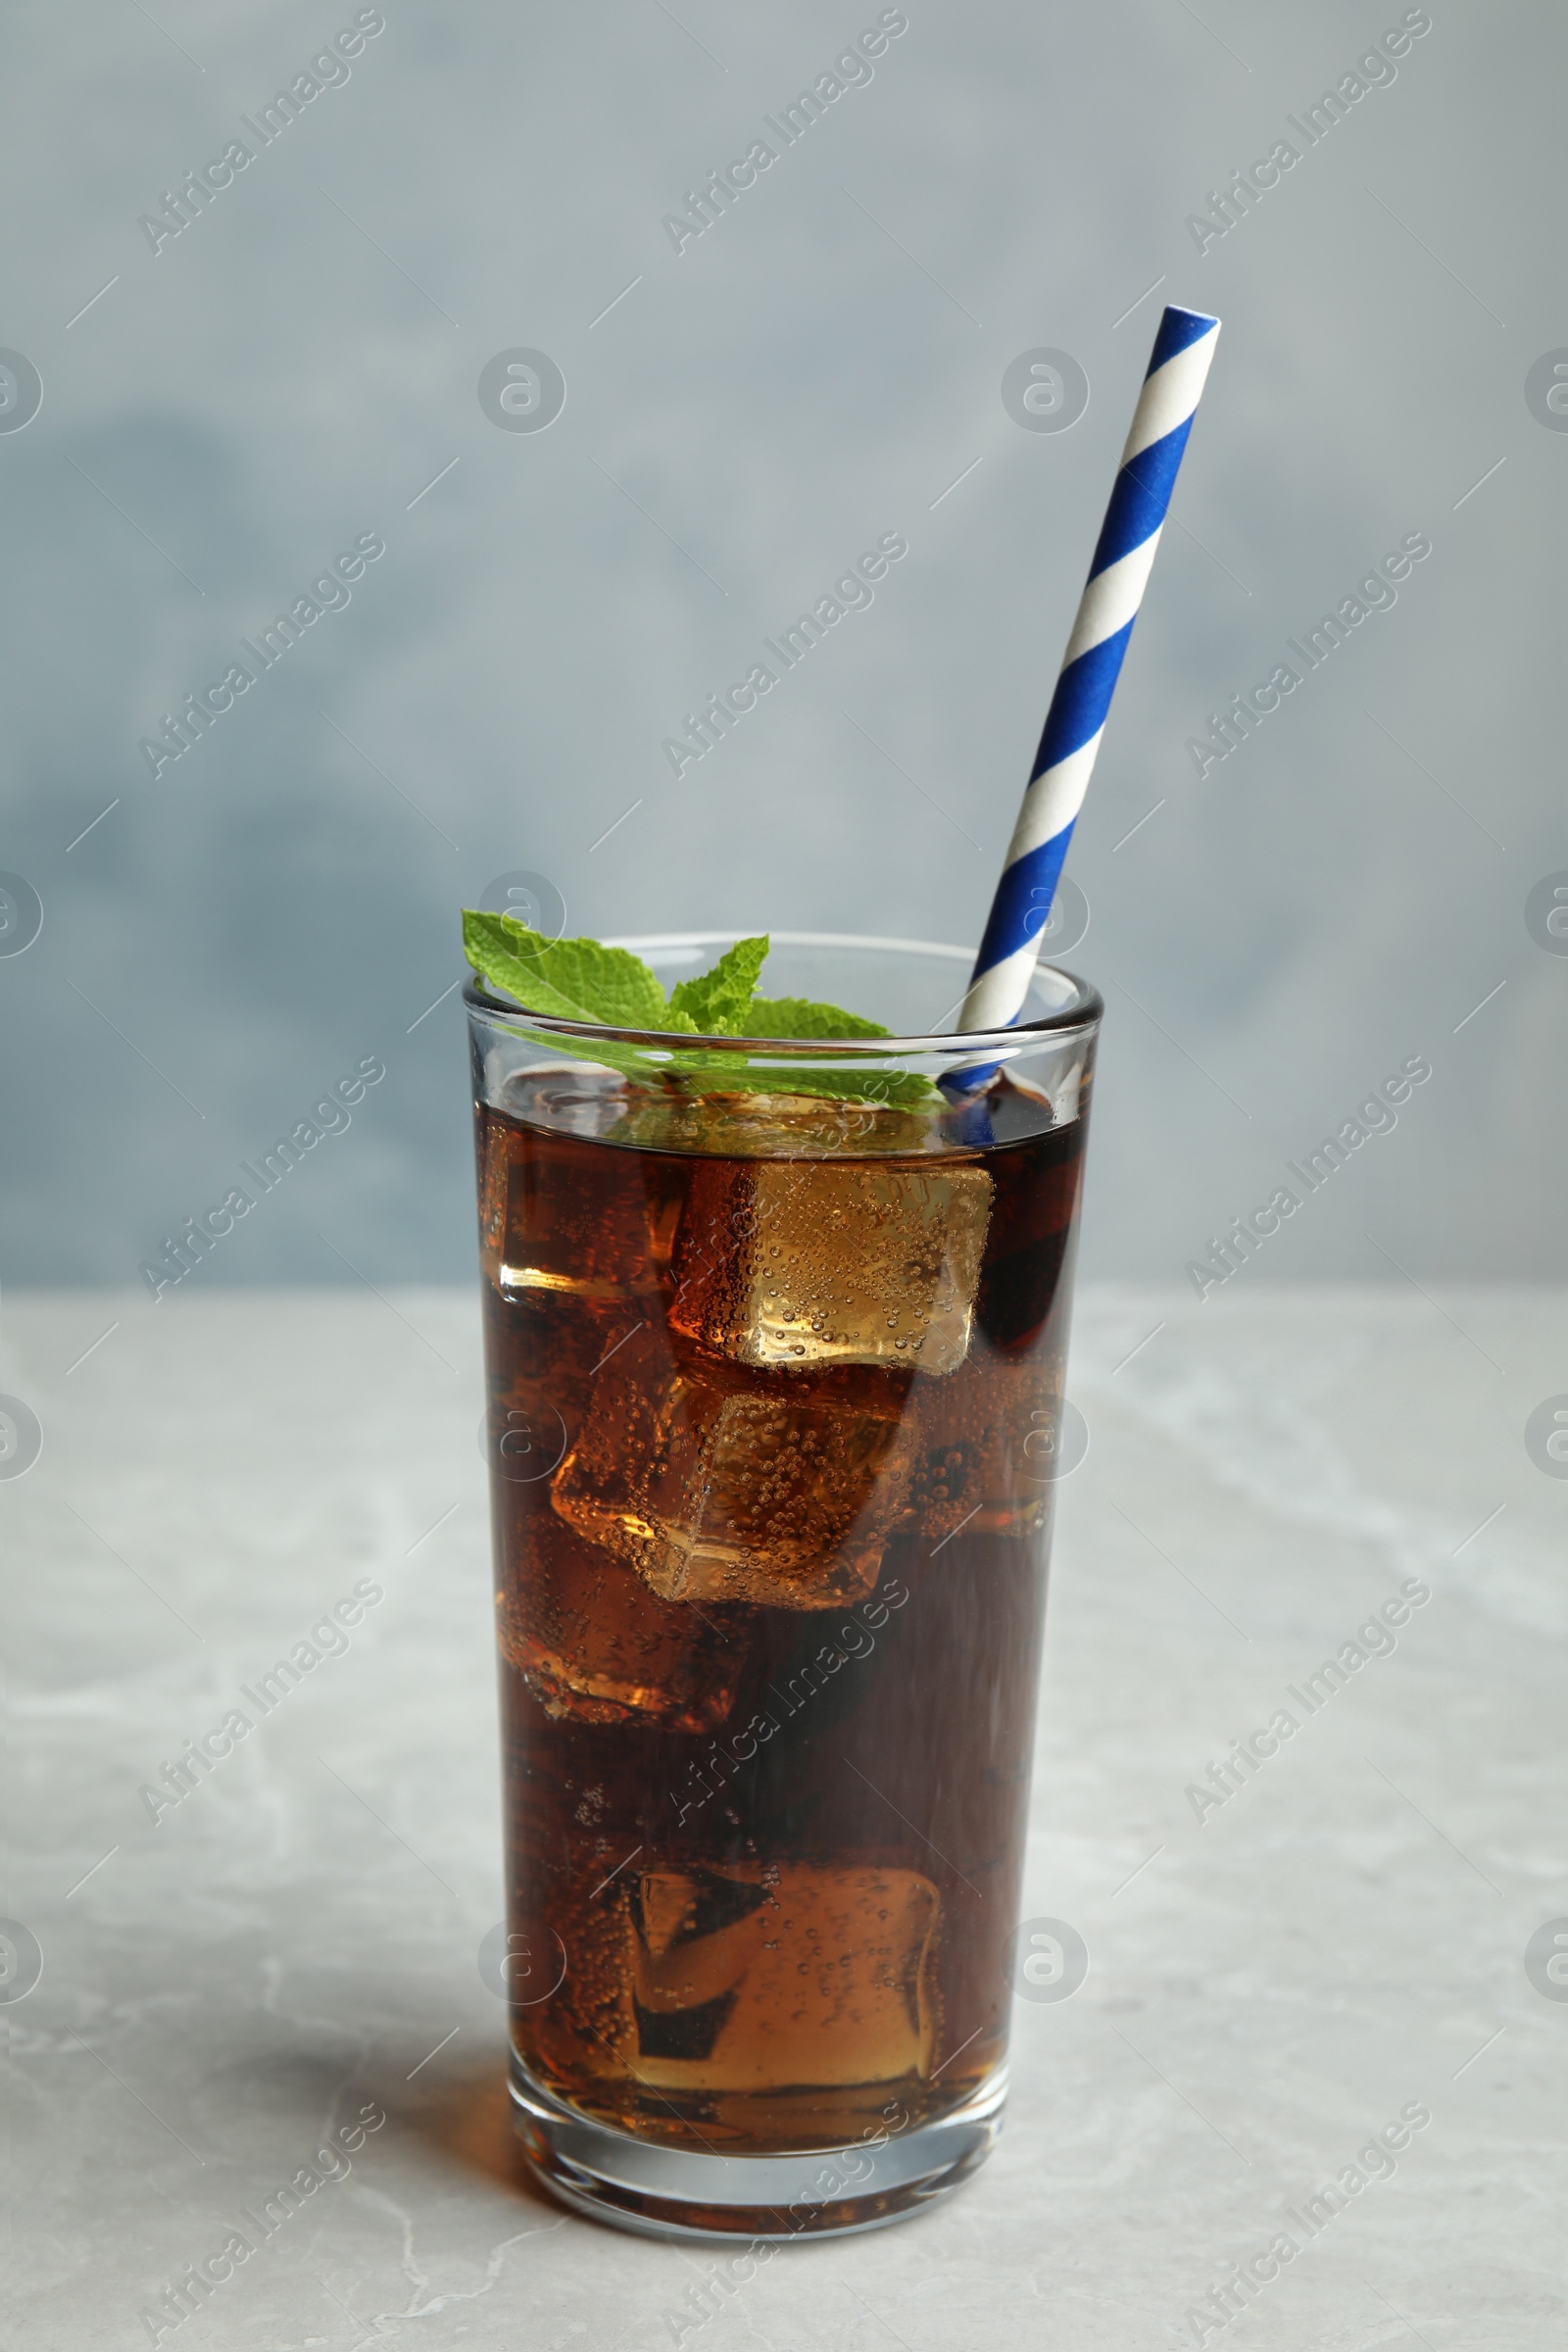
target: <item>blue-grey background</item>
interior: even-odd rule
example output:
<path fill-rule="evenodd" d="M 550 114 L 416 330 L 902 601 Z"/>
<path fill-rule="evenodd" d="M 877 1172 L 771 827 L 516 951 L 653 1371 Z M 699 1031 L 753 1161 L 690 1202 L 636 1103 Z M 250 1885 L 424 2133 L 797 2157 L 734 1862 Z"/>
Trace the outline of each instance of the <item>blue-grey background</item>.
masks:
<path fill-rule="evenodd" d="M 0 861 L 39 894 L 42 933 L 0 966 L 6 1074 L 0 1280 L 120 1282 L 364 1055 L 388 1076 L 202 1266 L 193 1283 L 461 1277 L 473 1262 L 466 1090 L 456 909 L 510 868 L 547 874 L 575 928 L 600 934 L 736 922 L 971 941 L 978 936 L 1162 300 L 1222 313 L 1221 346 L 1069 866 L 1093 916 L 1073 956 L 1108 999 L 1085 1252 L 1091 1271 L 1172 1277 L 1405 1057 L 1427 1056 L 1433 1078 L 1267 1248 L 1273 1275 L 1561 1273 L 1567 962 L 1525 901 L 1568 860 L 1558 721 L 1567 438 L 1526 405 L 1527 371 L 1568 339 L 1558 157 L 1568 24 L 1551 6 L 1434 0 L 1430 31 L 1240 223 L 1200 255 L 1186 220 L 1405 13 L 1339 0 L 1305 11 L 1143 0 L 1105 9 L 907 0 L 908 30 L 712 228 L 675 253 L 662 220 L 882 13 L 874 6 L 588 0 L 571 9 L 385 0 L 385 28 L 191 225 L 154 254 L 137 222 L 360 12 L 273 0 L 94 0 L 12 14 L 0 148 L 10 244 L 1 338 L 42 375 L 40 413 L 0 439 L 6 779 Z M 661 742 L 886 531 L 910 553 L 719 749 L 675 781 Z M 1185 743 L 1407 534 L 1421 530 L 1433 554 L 1243 749 L 1199 780 Z M 192 751 L 154 781 L 137 744 L 363 532 L 387 554 Z M 475 391 L 486 362 L 517 346 L 551 355 L 568 397 L 547 432 L 498 430 Z M 1092 398 L 1069 431 L 1022 430 L 1000 397 L 1007 364 L 1041 345 L 1075 357 Z"/>

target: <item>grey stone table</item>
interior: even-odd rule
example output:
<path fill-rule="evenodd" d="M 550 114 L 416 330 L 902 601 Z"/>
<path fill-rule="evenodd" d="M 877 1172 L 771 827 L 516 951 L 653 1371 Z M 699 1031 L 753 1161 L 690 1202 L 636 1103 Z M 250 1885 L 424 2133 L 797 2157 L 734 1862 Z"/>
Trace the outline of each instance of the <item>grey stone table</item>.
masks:
<path fill-rule="evenodd" d="M 741 2285 L 710 2285 L 710 2255 L 614 2233 L 557 2210 L 518 2174 L 505 2113 L 502 2015 L 475 1963 L 502 1903 L 475 1300 L 437 1291 L 9 1298 L 0 1335 L 0 1385 L 37 1414 L 43 1452 L 24 1476 L 0 1478 L 8 1842 L 0 1908 L 37 1940 L 40 1980 L 25 1935 L 7 1947 L 3 2340 L 33 2352 L 180 2345 L 634 2352 L 671 2344 L 831 2352 L 1032 2344 L 1082 2352 L 1166 2347 L 1562 2347 L 1568 1970 L 1539 1932 L 1568 1914 L 1564 1831 L 1567 1484 L 1538 1408 L 1568 1391 L 1564 1299 L 1498 1291 L 1244 1290 L 1211 1297 L 1102 1290 L 1080 1302 L 1071 1387 L 1092 1444 L 1061 1494 L 1025 1908 L 1077 1930 L 1091 1964 L 1071 1999 L 1015 2001 L 1015 2091 L 999 2152 L 968 2189 L 925 2218 L 857 2239 L 789 2247 Z M 139 1796 L 341 1601 L 352 1627 L 246 1737 L 164 1806 Z M 177 2328 L 140 2318 L 307 2167 L 320 2183 Z"/>

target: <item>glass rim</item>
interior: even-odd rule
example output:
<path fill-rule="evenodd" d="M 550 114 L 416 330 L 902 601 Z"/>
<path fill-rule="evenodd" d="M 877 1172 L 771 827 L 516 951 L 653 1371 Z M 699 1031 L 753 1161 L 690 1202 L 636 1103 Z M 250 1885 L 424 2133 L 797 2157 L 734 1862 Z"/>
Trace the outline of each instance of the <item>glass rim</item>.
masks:
<path fill-rule="evenodd" d="M 1023 1041 L 1057 1043 L 1097 1031 L 1105 1010 L 1099 989 L 1064 967 L 1043 962 L 1036 969 L 1054 974 L 1069 987 L 1068 1001 L 1054 1010 L 1004 1029 L 904 1036 L 807 1040 L 695 1035 L 689 1032 L 652 1031 L 571 1021 L 492 995 L 472 972 L 463 986 L 463 1001 L 470 1013 L 514 1022 L 520 1019 L 549 1035 L 662 1050 L 716 1050 L 753 1055 L 879 1060 L 901 1055 L 992 1052 L 1015 1057 Z M 768 935 L 775 946 L 864 949 L 937 956 L 972 966 L 976 950 L 943 943 L 869 935 L 775 930 Z M 742 930 L 694 930 L 618 936 L 603 944 L 639 954 L 657 949 L 725 947 L 750 934 Z"/>

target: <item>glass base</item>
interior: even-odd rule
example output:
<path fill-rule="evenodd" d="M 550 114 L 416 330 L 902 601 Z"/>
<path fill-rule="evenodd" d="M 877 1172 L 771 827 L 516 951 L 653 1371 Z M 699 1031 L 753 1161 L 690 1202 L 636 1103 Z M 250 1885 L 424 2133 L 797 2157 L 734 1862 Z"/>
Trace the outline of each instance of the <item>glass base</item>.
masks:
<path fill-rule="evenodd" d="M 770 2243 L 859 2232 L 910 2217 L 963 2185 L 988 2155 L 998 2135 L 1006 2087 L 1005 2068 L 1000 2069 L 953 2114 L 891 2137 L 878 2149 L 855 2142 L 842 2149 L 764 2156 L 709 2155 L 639 2139 L 577 2113 L 534 2081 L 514 2054 L 511 2082 L 517 2131 L 533 2173 L 560 2201 L 591 2217 L 636 2233 L 662 2238 L 741 2238 Z"/>

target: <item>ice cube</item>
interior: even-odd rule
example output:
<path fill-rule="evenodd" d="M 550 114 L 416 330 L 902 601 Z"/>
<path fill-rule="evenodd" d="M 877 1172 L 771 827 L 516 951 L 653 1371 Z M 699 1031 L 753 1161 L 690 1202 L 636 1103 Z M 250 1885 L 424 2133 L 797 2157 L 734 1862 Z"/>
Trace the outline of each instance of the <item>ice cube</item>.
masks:
<path fill-rule="evenodd" d="M 721 2092 L 891 2082 L 929 2071 L 937 2022 L 935 1968 L 940 1897 L 932 1882 L 913 1870 L 873 1866 L 736 1863 L 721 1870 L 655 1868 L 639 1871 L 621 1898 L 628 1946 L 629 2011 L 619 2022 L 624 2055 L 642 2080 L 664 2088 Z"/>
<path fill-rule="evenodd" d="M 669 1319 L 677 1330 L 725 1356 L 752 1365 L 898 1364 L 941 1375 L 956 1370 L 967 1354 L 993 1183 L 986 1169 L 962 1162 L 923 1166 L 773 1158 L 740 1163 L 704 1162 L 694 1171 L 677 1230 L 671 1268 L 676 1293 Z"/>
<path fill-rule="evenodd" d="M 652 1293 L 668 1258 L 677 1204 L 674 1175 L 662 1187 L 660 1166 L 645 1154 L 609 1152 L 603 1145 L 551 1135 L 544 1143 L 527 1127 L 490 1113 L 485 1124 L 480 1200 L 481 1256 L 485 1275 L 507 1297 L 535 1292 L 568 1294 L 590 1300 L 626 1301 Z"/>
<path fill-rule="evenodd" d="M 586 1542 L 546 1510 L 508 1531 L 512 1568 L 496 1596 L 498 1639 L 503 1656 L 518 1670 L 549 1715 L 592 1722 L 651 1722 L 665 1730 L 694 1733 L 710 1731 L 728 1715 L 745 1656 L 744 1616 L 739 1611 L 703 1614 L 662 1601 L 633 1570 L 600 1545 Z"/>
<path fill-rule="evenodd" d="M 963 1528 L 979 1534 L 1021 1533 L 1037 1525 L 1046 1514 L 1050 1490 L 1042 1474 L 1040 1432 L 1059 1407 L 1061 1372 L 1060 1358 L 1003 1362 L 993 1358 L 969 1365 L 960 1382 L 916 1382 L 907 1408 L 910 1456 L 897 1532 L 918 1535 L 935 1547 Z"/>
<path fill-rule="evenodd" d="M 904 1499 L 903 1475 L 909 1448 L 902 1420 L 903 1383 L 876 1395 L 855 1395 L 841 1375 L 837 1388 L 777 1375 L 748 1381 L 723 1364 L 673 1366 L 616 1360 L 596 1382 L 589 1416 L 553 1481 L 553 1507 L 572 1528 L 633 1564 L 655 1592 L 668 1600 L 822 1610 L 861 1597 L 875 1585 L 886 1538 Z"/>

